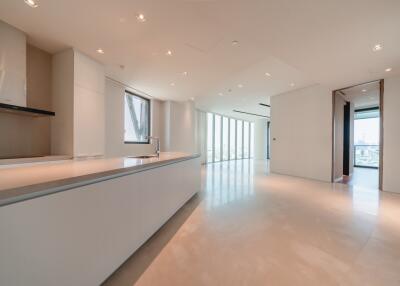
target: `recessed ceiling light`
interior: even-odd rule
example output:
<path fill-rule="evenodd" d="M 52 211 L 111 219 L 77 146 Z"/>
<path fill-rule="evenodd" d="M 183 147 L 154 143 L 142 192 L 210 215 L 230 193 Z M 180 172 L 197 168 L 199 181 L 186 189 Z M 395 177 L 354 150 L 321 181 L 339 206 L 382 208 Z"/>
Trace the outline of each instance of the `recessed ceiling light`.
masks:
<path fill-rule="evenodd" d="M 33 8 L 37 8 L 39 5 L 37 1 L 33 0 L 24 0 L 25 3 L 29 6 Z"/>
<path fill-rule="evenodd" d="M 264 74 L 268 77 L 272 76 L 271 75 L 271 74 L 267 72 Z"/>
<path fill-rule="evenodd" d="M 183 76 L 187 76 L 188 74 L 187 70 L 186 72 L 185 70 L 182 74 Z"/>
<path fill-rule="evenodd" d="M 243 85 L 242 84 L 238 84 L 238 88 L 243 88 Z"/>
<path fill-rule="evenodd" d="M 175 86 L 175 83 L 172 83 L 169 85 L 174 86 Z"/>
<path fill-rule="evenodd" d="M 291 88 L 292 87 L 295 86 L 295 83 L 290 83 Z"/>
<path fill-rule="evenodd" d="M 393 69 L 391 68 L 387 68 L 386 67 L 385 72 L 389 72 Z"/>
<path fill-rule="evenodd" d="M 104 50 L 99 48 L 100 49 L 95 50 L 100 54 L 104 54 Z"/>
<path fill-rule="evenodd" d="M 223 93 L 219 92 L 221 93 L 218 93 L 219 96 L 223 96 Z"/>
<path fill-rule="evenodd" d="M 193 101 L 196 99 L 193 97 L 191 97 L 190 100 Z"/>
<path fill-rule="evenodd" d="M 143 16 L 145 15 L 141 13 L 137 15 L 136 18 L 139 22 L 145 22 L 146 20 L 145 16 Z"/>
<path fill-rule="evenodd" d="M 377 44 L 373 47 L 373 51 L 379 51 L 383 49 L 383 46 L 381 44 Z"/>
<path fill-rule="evenodd" d="M 172 56 L 172 51 L 170 50 L 169 49 L 166 53 L 166 55 L 171 56 Z"/>
<path fill-rule="evenodd" d="M 361 91 L 365 93 L 365 92 L 368 90 L 364 89 Z"/>
<path fill-rule="evenodd" d="M 232 43 L 233 46 L 235 46 L 239 44 L 239 41 L 235 40 L 233 40 Z"/>

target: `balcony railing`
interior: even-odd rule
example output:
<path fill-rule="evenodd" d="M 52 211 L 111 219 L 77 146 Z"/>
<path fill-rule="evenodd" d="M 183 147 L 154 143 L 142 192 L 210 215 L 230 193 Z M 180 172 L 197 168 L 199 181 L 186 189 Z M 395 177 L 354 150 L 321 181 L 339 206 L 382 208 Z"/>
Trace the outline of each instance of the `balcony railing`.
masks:
<path fill-rule="evenodd" d="M 354 166 L 359 167 L 379 168 L 379 145 L 354 145 Z"/>

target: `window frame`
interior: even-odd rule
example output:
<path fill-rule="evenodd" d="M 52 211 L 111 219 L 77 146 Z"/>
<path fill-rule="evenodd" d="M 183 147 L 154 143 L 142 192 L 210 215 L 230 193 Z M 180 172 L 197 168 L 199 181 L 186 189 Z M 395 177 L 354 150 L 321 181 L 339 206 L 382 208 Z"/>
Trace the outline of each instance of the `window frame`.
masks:
<path fill-rule="evenodd" d="M 150 144 L 151 128 L 151 101 L 150 99 L 132 92 L 128 90 L 125 90 L 123 105 L 124 103 L 124 119 L 125 117 L 125 97 L 128 96 L 132 96 L 137 97 L 148 102 L 148 106 L 149 110 L 148 115 L 148 119 L 147 117 L 148 122 L 149 128 L 148 127 L 147 141 L 126 141 L 125 138 L 125 121 L 124 124 L 124 144 Z"/>

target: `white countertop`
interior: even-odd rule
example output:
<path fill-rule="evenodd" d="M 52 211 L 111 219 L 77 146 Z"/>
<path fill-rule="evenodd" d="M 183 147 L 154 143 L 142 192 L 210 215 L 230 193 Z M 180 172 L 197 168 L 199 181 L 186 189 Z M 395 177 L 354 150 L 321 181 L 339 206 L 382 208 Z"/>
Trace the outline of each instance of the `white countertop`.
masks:
<path fill-rule="evenodd" d="M 104 180 L 150 169 L 166 165 L 173 163 L 198 157 L 198 155 L 174 152 L 162 152 L 159 157 L 144 159 L 122 157 L 102 159 L 68 160 L 47 162 L 49 163 L 12 165 L 9 168 L 4 166 L 0 170 L 0 206 L 38 197 L 97 182 Z"/>

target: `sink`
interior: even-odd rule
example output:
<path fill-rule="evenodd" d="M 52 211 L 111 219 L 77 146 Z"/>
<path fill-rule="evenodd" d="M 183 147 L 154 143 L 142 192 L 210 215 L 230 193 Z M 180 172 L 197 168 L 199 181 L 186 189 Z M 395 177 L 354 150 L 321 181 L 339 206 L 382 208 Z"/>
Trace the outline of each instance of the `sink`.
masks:
<path fill-rule="evenodd" d="M 158 156 L 156 155 L 142 155 L 140 156 L 126 156 L 129 158 L 144 159 L 153 158 Z"/>

